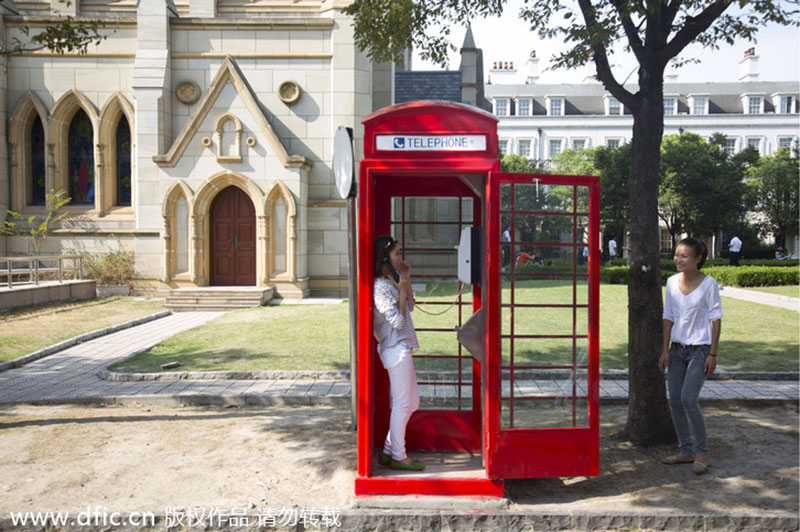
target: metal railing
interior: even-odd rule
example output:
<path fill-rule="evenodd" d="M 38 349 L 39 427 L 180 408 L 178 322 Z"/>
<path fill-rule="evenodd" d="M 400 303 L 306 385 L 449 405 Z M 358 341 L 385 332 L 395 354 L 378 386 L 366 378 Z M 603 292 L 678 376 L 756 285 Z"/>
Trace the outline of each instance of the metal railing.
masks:
<path fill-rule="evenodd" d="M 7 288 L 12 288 L 16 284 L 33 283 L 38 286 L 41 277 L 47 274 L 56 274 L 58 282 L 62 282 L 66 278 L 72 280 L 82 280 L 82 263 L 83 257 L 78 255 L 40 255 L 34 256 L 0 257 L 0 279 L 5 275 Z M 20 280 L 27 276 L 27 281 Z"/>

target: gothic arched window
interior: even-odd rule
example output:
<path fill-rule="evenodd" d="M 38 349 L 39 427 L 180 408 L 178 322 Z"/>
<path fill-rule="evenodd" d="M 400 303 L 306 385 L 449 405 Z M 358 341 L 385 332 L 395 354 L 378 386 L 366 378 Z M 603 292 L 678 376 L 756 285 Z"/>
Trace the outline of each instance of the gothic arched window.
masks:
<path fill-rule="evenodd" d="M 38 114 L 34 119 L 31 129 L 30 135 L 31 157 L 30 164 L 31 172 L 30 176 L 31 182 L 31 190 L 30 203 L 33 205 L 46 205 L 45 164 L 45 138 L 43 124 Z"/>
<path fill-rule="evenodd" d="M 75 115 L 70 124 L 68 135 L 68 179 L 69 195 L 73 204 L 94 204 L 94 161 L 93 130 L 91 122 L 86 113 L 81 108 Z"/>
<path fill-rule="evenodd" d="M 131 206 L 131 137 L 130 128 L 127 119 L 123 113 L 119 121 L 116 132 L 116 187 L 117 193 L 116 204 L 122 206 Z"/>

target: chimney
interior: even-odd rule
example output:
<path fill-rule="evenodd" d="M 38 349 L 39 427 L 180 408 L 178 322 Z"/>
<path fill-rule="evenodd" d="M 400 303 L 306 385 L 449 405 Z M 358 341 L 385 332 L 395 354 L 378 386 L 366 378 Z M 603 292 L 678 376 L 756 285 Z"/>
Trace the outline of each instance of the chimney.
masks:
<path fill-rule="evenodd" d="M 490 71 L 494 78 L 494 84 L 513 84 L 517 82 L 517 72 L 512 62 L 506 61 L 493 62 L 493 69 Z"/>
<path fill-rule="evenodd" d="M 526 83 L 530 84 L 538 82 L 539 77 L 539 60 L 536 55 L 536 51 L 532 50 L 529 55 L 525 68 L 526 76 Z"/>
<path fill-rule="evenodd" d="M 669 83 L 673 83 L 677 82 L 678 75 L 678 71 L 677 64 L 674 58 L 669 61 L 669 62 L 665 70 L 664 77 L 664 81 Z"/>
<path fill-rule="evenodd" d="M 745 51 L 743 57 L 739 63 L 739 81 L 745 82 L 752 81 L 757 81 L 759 76 L 758 65 L 758 58 L 754 46 Z"/>

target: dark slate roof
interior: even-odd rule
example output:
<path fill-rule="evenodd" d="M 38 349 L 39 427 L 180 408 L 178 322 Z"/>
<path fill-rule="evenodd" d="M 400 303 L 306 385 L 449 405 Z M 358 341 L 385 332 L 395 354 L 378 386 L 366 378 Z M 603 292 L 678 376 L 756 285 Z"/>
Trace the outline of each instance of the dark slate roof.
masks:
<path fill-rule="evenodd" d="M 461 71 L 396 71 L 395 76 L 395 103 L 401 103 L 422 100 L 441 100 L 457 102 L 461 102 Z"/>

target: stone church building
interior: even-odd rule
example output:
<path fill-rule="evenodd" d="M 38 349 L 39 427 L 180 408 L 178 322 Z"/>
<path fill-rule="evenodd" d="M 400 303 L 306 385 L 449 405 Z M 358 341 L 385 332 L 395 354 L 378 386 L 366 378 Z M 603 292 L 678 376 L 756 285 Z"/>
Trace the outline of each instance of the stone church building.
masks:
<path fill-rule="evenodd" d="M 357 161 L 363 134 L 360 119 L 395 101 L 395 65 L 373 63 L 355 47 L 351 19 L 341 12 L 348 0 L 74 0 L 68 5 L 60 0 L 18 0 L 1 5 L 4 41 L 25 40 L 24 28 L 35 34 L 65 15 L 103 21 L 105 39 L 84 54 L 31 51 L 8 56 L 0 83 L 0 215 L 5 218 L 9 209 L 27 216 L 44 214 L 46 192 L 63 189 L 71 199 L 68 218 L 59 223 L 45 243 L 42 253 L 100 253 L 127 249 L 135 253 L 136 288 L 139 293 L 162 294 L 179 287 L 218 286 L 274 287 L 277 298 L 346 295 L 348 267 L 346 203 L 336 194 L 332 172 L 333 136 L 340 125 L 354 128 Z M 451 73 L 444 84 L 457 98 L 484 104 L 481 59 L 469 33 L 462 52 L 462 70 Z M 0 256 L 27 253 L 25 239 L 0 235 Z M 436 95 L 435 86 L 427 88 L 426 96 Z"/>
<path fill-rule="evenodd" d="M 335 193 L 331 168 L 333 136 L 338 126 L 354 127 L 358 147 L 361 118 L 392 102 L 393 66 L 372 64 L 354 45 L 351 22 L 340 10 L 348 2 L 337 0 L 75 0 L 68 6 L 58 0 L 3 2 L 2 31 L 6 42 L 24 38 L 23 29 L 37 32 L 64 14 L 103 21 L 106 39 L 83 54 L 33 51 L 10 56 L 0 78 L 0 217 L 10 209 L 27 216 L 44 213 L 46 191 L 64 189 L 70 197 L 69 215 L 45 242 L 43 253 L 97 253 L 129 249 L 135 253 L 136 287 L 140 292 L 153 293 L 184 286 L 231 285 L 274 287 L 279 298 L 345 294 L 347 279 L 347 224 L 345 204 Z M 0 236 L 0 256 L 27 253 L 25 239 Z"/>

